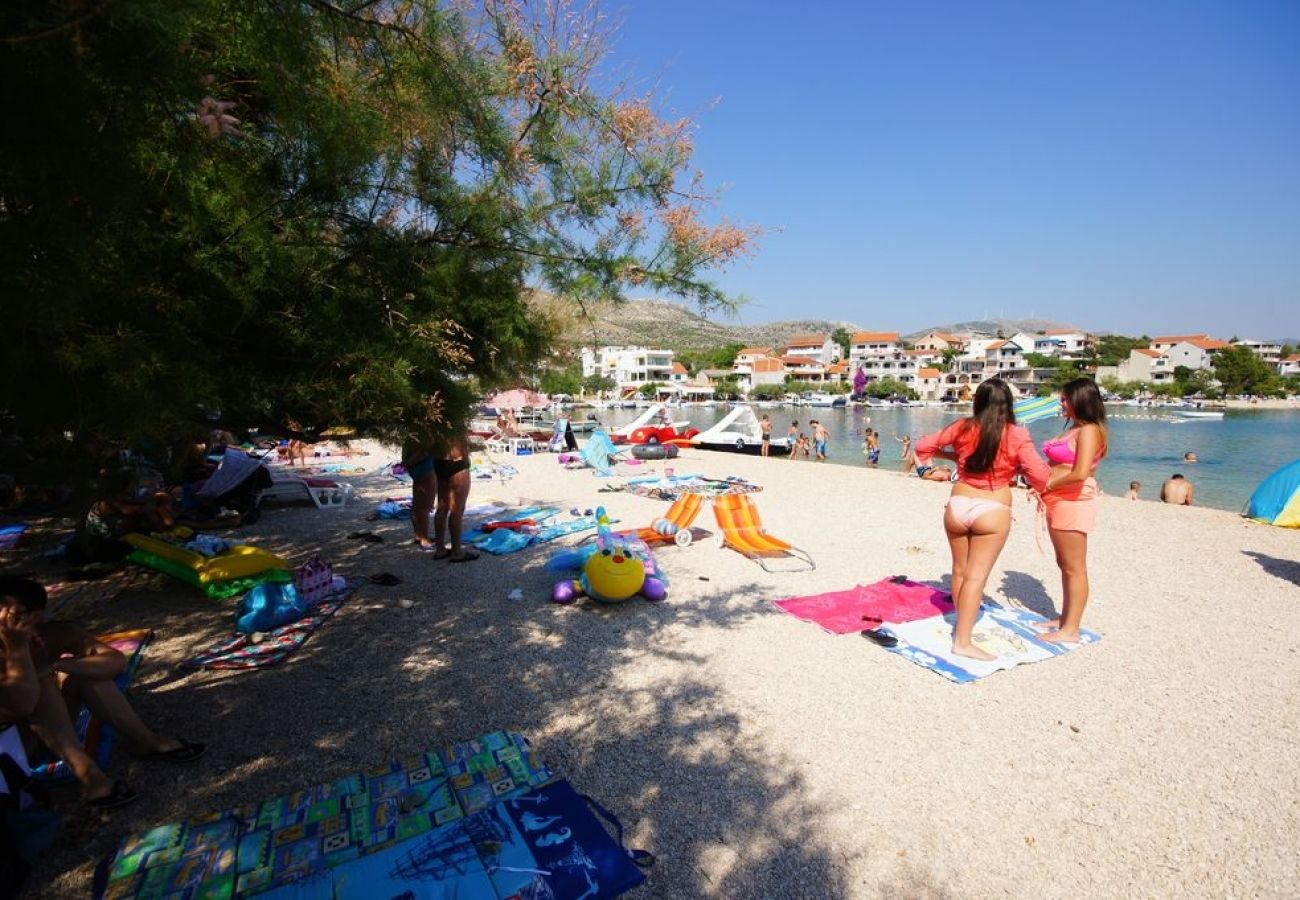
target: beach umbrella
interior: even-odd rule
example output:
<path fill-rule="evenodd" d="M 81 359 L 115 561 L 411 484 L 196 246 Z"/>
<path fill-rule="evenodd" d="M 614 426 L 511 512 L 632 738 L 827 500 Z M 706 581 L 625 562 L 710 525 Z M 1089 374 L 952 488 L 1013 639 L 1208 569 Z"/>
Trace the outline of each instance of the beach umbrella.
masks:
<path fill-rule="evenodd" d="M 487 405 L 494 408 L 515 410 L 525 407 L 537 407 L 546 405 L 546 398 L 537 392 L 524 389 L 512 389 L 497 393 L 488 400 Z"/>
<path fill-rule="evenodd" d="M 1046 397 L 1030 397 L 1017 401 L 1013 406 L 1017 424 L 1026 424 L 1043 419 L 1059 416 L 1062 412 L 1059 396 L 1054 394 Z"/>
<path fill-rule="evenodd" d="M 1250 497 L 1243 515 L 1258 521 L 1283 527 L 1300 528 L 1300 458 L 1277 470 L 1262 482 Z"/>

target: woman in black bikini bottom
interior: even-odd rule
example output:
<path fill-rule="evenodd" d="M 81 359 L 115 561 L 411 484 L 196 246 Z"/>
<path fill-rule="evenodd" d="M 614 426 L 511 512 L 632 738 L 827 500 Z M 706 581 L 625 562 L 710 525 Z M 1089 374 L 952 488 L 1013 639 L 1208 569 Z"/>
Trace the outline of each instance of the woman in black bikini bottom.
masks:
<path fill-rule="evenodd" d="M 467 457 L 467 447 L 458 442 L 447 449 L 452 452 L 461 451 L 459 458 L 436 458 L 433 463 L 437 484 L 437 505 L 434 516 L 435 559 L 448 558 L 452 562 L 463 562 L 475 560 L 479 555 L 476 550 L 464 548 L 461 543 L 463 516 L 470 490 L 471 480 L 469 472 L 470 462 Z M 449 531 L 451 545 L 448 551 L 446 542 Z"/>

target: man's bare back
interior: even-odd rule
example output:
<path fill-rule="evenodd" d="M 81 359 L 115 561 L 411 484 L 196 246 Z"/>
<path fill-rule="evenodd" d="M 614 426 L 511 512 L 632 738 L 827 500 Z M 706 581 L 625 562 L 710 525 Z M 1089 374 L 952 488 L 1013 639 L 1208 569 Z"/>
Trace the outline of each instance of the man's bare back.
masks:
<path fill-rule="evenodd" d="M 1181 476 L 1175 476 L 1165 481 L 1161 489 L 1161 498 L 1163 502 L 1175 505 L 1193 505 L 1194 485 Z"/>

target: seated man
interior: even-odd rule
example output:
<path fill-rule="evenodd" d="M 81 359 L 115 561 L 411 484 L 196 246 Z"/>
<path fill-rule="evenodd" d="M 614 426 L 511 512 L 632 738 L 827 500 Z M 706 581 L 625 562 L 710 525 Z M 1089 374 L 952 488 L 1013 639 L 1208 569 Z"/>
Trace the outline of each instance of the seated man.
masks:
<path fill-rule="evenodd" d="M 37 696 L 31 712 L 17 717 L 47 748 L 67 763 L 79 782 L 88 805 L 109 810 L 134 801 L 138 796 L 129 786 L 106 775 L 78 741 L 74 722 L 83 706 L 102 721 L 112 726 L 142 759 L 182 763 L 196 762 L 204 753 L 205 745 L 157 735 L 143 723 L 114 682 L 128 662 L 122 653 L 103 644 L 69 622 L 42 622 L 47 596 L 44 587 L 30 579 L 16 576 L 0 576 L 0 611 L 7 621 L 32 631 L 31 654 L 37 680 Z M 4 670 L 10 669 L 10 641 L 0 644 L 5 655 Z"/>
<path fill-rule="evenodd" d="M 1161 500 L 1166 503 L 1177 505 L 1193 505 L 1194 485 L 1180 473 L 1175 473 L 1163 483 L 1161 490 Z"/>

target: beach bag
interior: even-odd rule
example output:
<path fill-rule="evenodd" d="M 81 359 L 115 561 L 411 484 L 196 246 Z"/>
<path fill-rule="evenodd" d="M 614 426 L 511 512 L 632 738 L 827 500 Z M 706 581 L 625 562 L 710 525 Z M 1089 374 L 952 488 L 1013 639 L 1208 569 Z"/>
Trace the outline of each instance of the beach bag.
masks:
<path fill-rule="evenodd" d="M 310 605 L 303 601 L 292 584 L 269 582 L 257 585 L 245 594 L 241 601 L 236 620 L 236 629 L 243 634 L 252 634 L 256 632 L 266 632 L 299 620 L 308 610 Z"/>
<path fill-rule="evenodd" d="M 317 554 L 313 554 L 307 561 L 294 572 L 293 582 L 300 599 L 307 606 L 314 605 L 329 597 L 333 592 L 333 567 Z"/>

